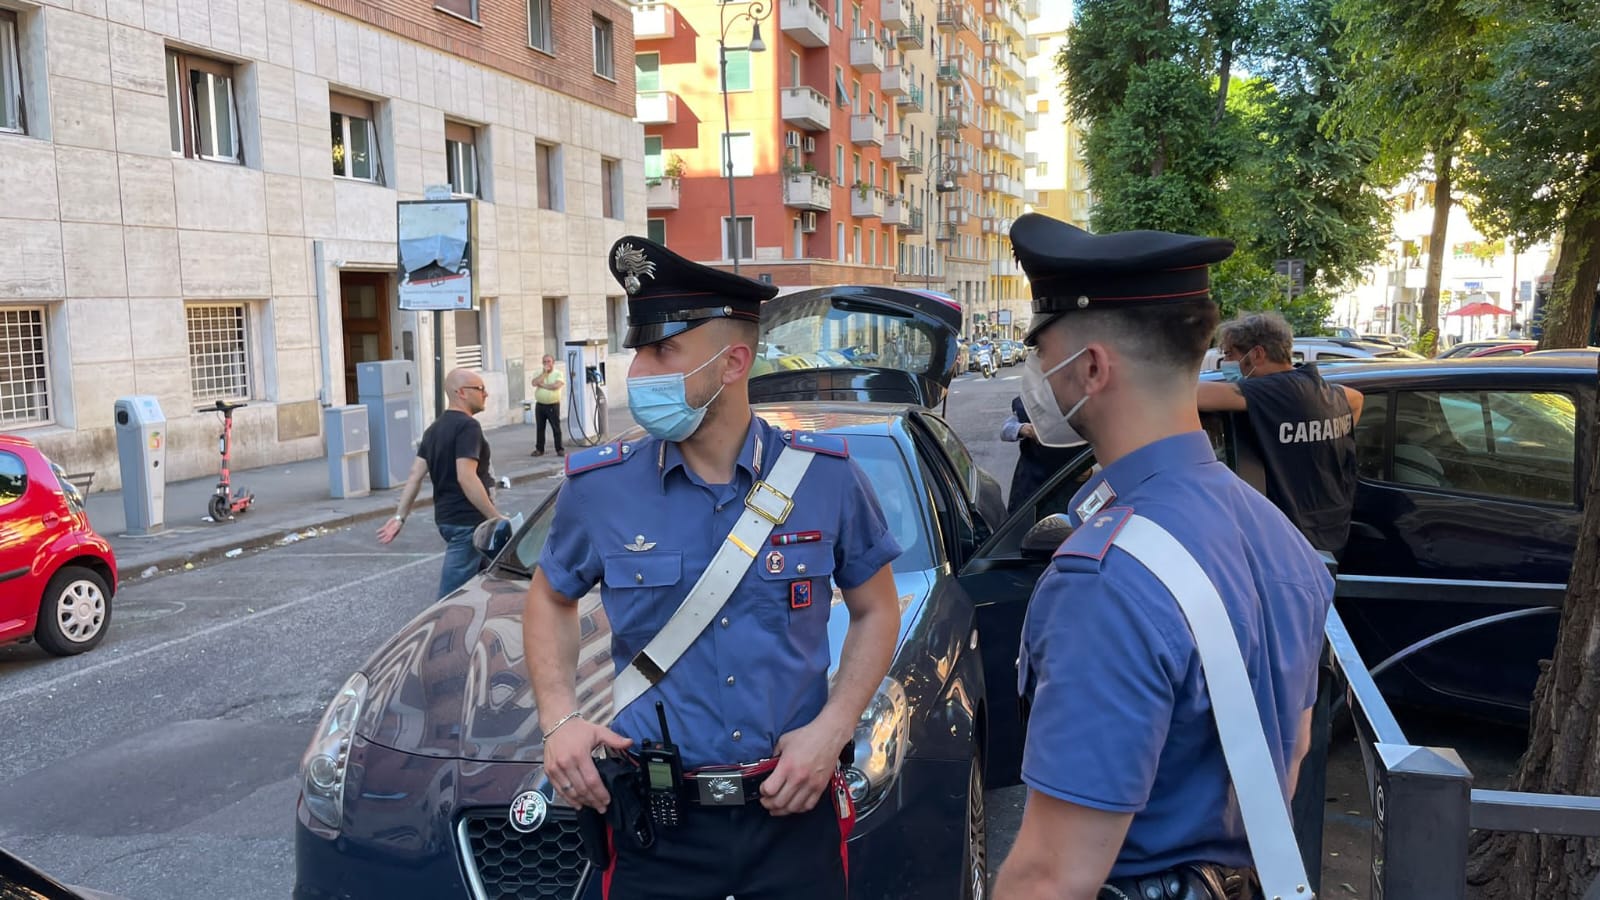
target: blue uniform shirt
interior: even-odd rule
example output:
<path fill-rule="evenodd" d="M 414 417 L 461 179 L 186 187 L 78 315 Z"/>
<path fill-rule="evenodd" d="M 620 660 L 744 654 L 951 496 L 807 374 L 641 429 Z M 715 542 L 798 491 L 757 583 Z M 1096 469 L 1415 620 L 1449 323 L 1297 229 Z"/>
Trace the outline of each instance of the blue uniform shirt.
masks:
<path fill-rule="evenodd" d="M 815 531 L 817 539 L 776 545 L 768 539 L 716 619 L 665 676 L 611 723 L 614 731 L 637 740 L 660 738 L 654 702 L 663 701 L 674 739 L 688 768 L 753 761 L 773 755 L 778 737 L 813 720 L 827 700 L 830 653 L 827 627 L 834 583 L 846 590 L 862 584 L 901 553 L 862 470 L 847 457 L 843 439 L 816 434 L 812 445 L 822 447 L 794 493 L 794 507 L 785 522 L 773 528 L 773 538 Z M 780 452 L 813 452 L 785 447 L 782 431 L 754 415 L 731 484 L 707 484 L 685 465 L 678 445 L 653 439 L 575 454 L 557 500 L 553 525 L 539 564 L 555 591 L 576 599 L 601 583 L 603 604 L 612 630 L 612 660 L 619 671 L 653 638 L 692 588 L 732 528 L 755 481 L 771 471 Z"/>
<path fill-rule="evenodd" d="M 1134 511 L 1164 527 L 1198 560 L 1228 607 L 1286 798 L 1292 792 L 1286 774 L 1303 712 L 1314 704 L 1323 630 L 1334 584 L 1319 555 L 1277 507 L 1218 462 L 1205 433 L 1194 431 L 1149 444 L 1108 466 L 1074 497 L 1072 517 L 1078 529 L 1064 542 L 1036 586 L 1023 630 L 1019 688 L 1033 694 L 1022 769 L 1023 780 L 1034 790 L 1081 806 L 1135 814 L 1111 876 L 1146 875 L 1190 860 L 1249 866 L 1249 849 L 1219 741 L 1194 640 L 1178 603 L 1154 576 L 1110 541 Z"/>

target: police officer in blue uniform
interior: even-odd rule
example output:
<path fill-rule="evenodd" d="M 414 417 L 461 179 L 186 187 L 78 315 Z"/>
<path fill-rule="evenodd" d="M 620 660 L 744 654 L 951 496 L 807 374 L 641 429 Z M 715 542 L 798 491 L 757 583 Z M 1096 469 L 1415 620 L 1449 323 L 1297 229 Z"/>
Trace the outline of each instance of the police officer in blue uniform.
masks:
<path fill-rule="evenodd" d="M 1252 862 L 1192 634 L 1174 597 L 1154 575 L 1112 541 L 1134 512 L 1162 526 L 1193 555 L 1221 593 L 1241 649 L 1285 798 L 1307 747 L 1316 669 L 1334 584 L 1318 554 L 1277 508 L 1218 461 L 1198 418 L 1195 391 L 1199 367 L 1219 318 L 1209 292 L 1209 267 L 1233 252 L 1230 241 L 1158 232 L 1133 232 L 1096 236 L 1034 213 L 1019 218 L 1010 233 L 1015 252 L 1032 285 L 1035 316 L 1026 340 L 1037 347 L 1024 372 L 1023 400 L 1043 441 L 1076 431 L 1088 440 L 1103 468 L 1071 501 L 1069 516 L 1076 529 L 1060 546 L 1035 588 L 1022 635 L 1018 685 L 1030 710 L 1021 776 L 1030 789 L 1021 829 L 997 883 L 997 900 L 1237 898 L 1253 896 Z"/>
<path fill-rule="evenodd" d="M 525 641 L 544 739 L 544 768 L 556 793 L 576 806 L 605 811 L 614 800 L 596 770 L 595 751 L 636 754 L 664 737 L 656 708 L 667 719 L 680 761 L 676 824 L 655 823 L 649 847 L 612 831 L 603 884 L 607 900 L 724 900 L 825 900 L 845 897 L 844 839 L 851 815 L 836 767 L 862 713 L 887 671 L 900 623 L 891 563 L 900 553 L 868 482 L 841 437 L 781 429 L 752 414 L 747 383 L 756 350 L 760 304 L 777 292 L 771 286 L 695 264 L 644 238 L 626 237 L 610 252 L 610 270 L 628 294 L 629 325 L 624 344 L 636 351 L 627 379 L 632 416 L 651 436 L 641 441 L 616 443 L 569 455 L 551 530 L 526 601 Z M 765 484 L 785 453 L 810 457 L 789 508 L 759 547 L 743 548 L 732 592 L 677 659 L 657 660 L 642 652 L 668 625 Z M 577 601 L 598 584 L 612 632 L 612 656 L 619 678 L 650 669 L 651 686 L 606 724 L 579 712 L 574 684 L 579 628 Z M 828 621 L 836 587 L 850 618 L 837 673 L 830 686 Z"/>

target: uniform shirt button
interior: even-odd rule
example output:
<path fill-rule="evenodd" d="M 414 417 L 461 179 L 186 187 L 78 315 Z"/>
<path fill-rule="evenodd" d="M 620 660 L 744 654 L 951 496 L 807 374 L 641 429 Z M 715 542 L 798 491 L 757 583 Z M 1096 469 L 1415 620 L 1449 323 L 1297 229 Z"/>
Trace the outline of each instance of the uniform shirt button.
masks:
<path fill-rule="evenodd" d="M 732 740 L 736 742 L 741 740 L 742 736 L 742 732 L 738 730 L 733 731 L 731 736 Z"/>
<path fill-rule="evenodd" d="M 733 686 L 735 683 L 735 677 L 731 675 L 726 678 L 726 684 L 729 686 Z"/>
<path fill-rule="evenodd" d="M 807 566 L 803 563 L 797 565 L 797 574 L 805 574 L 807 571 Z"/>
<path fill-rule="evenodd" d="M 730 626 L 730 619 L 727 617 L 723 617 L 720 622 L 721 626 L 726 629 Z"/>
<path fill-rule="evenodd" d="M 637 583 L 643 584 L 642 583 L 644 579 L 642 573 L 636 573 L 635 578 Z"/>

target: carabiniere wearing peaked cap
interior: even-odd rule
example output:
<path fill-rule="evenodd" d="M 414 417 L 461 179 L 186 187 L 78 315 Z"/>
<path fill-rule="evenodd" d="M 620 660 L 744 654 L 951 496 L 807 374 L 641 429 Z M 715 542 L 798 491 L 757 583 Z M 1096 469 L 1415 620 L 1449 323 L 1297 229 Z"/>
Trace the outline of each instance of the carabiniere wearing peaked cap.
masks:
<path fill-rule="evenodd" d="M 1024 341 L 1032 346 L 1039 331 L 1062 315 L 1083 310 L 1115 308 L 1209 298 L 1209 266 L 1230 257 L 1236 245 L 1230 240 L 1156 231 L 1132 231 L 1097 235 L 1043 215 L 1028 212 L 1016 220 L 1009 234 L 1015 256 L 1028 278 L 1033 292 L 1033 317 Z"/>
<path fill-rule="evenodd" d="M 623 343 L 626 348 L 637 348 L 669 338 L 713 319 L 732 318 L 758 322 L 761 303 L 777 295 L 774 286 L 692 262 L 646 238 L 628 235 L 615 243 L 608 258 L 611 273 L 628 295 L 628 328 Z"/>

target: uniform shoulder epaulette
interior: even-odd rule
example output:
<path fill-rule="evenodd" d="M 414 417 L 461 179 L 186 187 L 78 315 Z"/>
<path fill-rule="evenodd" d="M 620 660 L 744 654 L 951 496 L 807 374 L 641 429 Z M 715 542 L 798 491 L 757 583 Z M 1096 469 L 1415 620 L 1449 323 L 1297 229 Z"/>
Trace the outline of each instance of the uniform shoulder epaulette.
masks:
<path fill-rule="evenodd" d="M 565 461 L 565 473 L 570 476 L 620 463 L 629 457 L 633 451 L 633 447 L 625 442 L 616 442 L 586 449 L 567 455 Z"/>
<path fill-rule="evenodd" d="M 849 457 L 847 442 L 843 437 L 822 433 L 803 431 L 787 431 L 782 434 L 786 445 L 799 449 L 842 458 Z"/>
<path fill-rule="evenodd" d="M 1070 557 L 1102 562 L 1120 531 L 1135 512 L 1131 507 L 1109 507 L 1098 512 L 1082 523 L 1062 544 L 1053 555 L 1054 560 Z"/>

